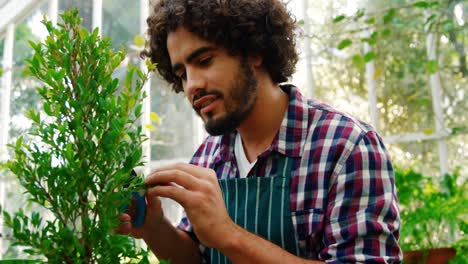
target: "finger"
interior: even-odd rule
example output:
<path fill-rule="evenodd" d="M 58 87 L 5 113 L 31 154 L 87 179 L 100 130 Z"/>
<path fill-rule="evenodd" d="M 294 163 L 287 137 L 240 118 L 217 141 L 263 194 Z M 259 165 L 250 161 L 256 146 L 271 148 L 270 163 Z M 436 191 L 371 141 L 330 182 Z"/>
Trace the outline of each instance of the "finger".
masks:
<path fill-rule="evenodd" d="M 121 223 L 130 222 L 131 222 L 131 216 L 129 214 L 123 213 L 119 218 L 119 220 Z"/>
<path fill-rule="evenodd" d="M 126 214 L 122 214 L 119 218 L 120 224 L 114 231 L 117 233 L 125 235 L 128 235 L 132 233 L 132 228 L 131 219 L 130 215 Z"/>
<path fill-rule="evenodd" d="M 173 170 L 180 170 L 192 175 L 198 178 L 206 178 L 207 176 L 207 169 L 206 168 L 187 163 L 175 163 L 177 164 L 168 165 L 158 168 L 152 172 L 149 176 L 150 176 L 154 173 L 157 173 L 162 171 Z"/>
<path fill-rule="evenodd" d="M 153 196 L 157 196 L 162 197 L 169 198 L 179 203 L 182 207 L 186 207 L 188 201 L 190 201 L 192 196 L 192 192 L 182 188 L 173 186 L 157 186 L 147 190 L 148 195 Z"/>
<path fill-rule="evenodd" d="M 161 210 L 161 203 L 160 199 L 156 196 L 151 195 L 147 190 L 146 194 L 147 208 L 149 212 L 150 210 L 150 212 L 154 210 L 154 211 Z"/>
<path fill-rule="evenodd" d="M 194 189 L 201 184 L 200 180 L 193 175 L 185 172 L 181 170 L 174 169 L 172 170 L 168 170 L 160 171 L 156 172 L 149 176 L 145 180 L 146 184 L 151 185 L 163 185 L 170 186 L 174 183 L 186 189 Z"/>

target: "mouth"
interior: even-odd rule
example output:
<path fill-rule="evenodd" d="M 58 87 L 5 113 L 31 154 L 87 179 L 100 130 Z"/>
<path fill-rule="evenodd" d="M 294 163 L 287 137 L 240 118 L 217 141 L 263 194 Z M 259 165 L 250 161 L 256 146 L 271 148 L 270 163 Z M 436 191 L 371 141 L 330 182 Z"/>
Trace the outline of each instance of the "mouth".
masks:
<path fill-rule="evenodd" d="M 200 114 L 205 114 L 213 110 L 216 106 L 219 98 L 221 98 L 221 93 L 219 93 L 215 91 L 215 92 L 208 93 L 204 93 L 196 94 L 193 98 L 193 107 L 196 112 Z"/>
<path fill-rule="evenodd" d="M 193 105 L 193 107 L 198 113 L 205 114 L 211 111 L 215 108 L 217 102 L 220 97 L 219 95 L 206 95 L 194 100 Z"/>

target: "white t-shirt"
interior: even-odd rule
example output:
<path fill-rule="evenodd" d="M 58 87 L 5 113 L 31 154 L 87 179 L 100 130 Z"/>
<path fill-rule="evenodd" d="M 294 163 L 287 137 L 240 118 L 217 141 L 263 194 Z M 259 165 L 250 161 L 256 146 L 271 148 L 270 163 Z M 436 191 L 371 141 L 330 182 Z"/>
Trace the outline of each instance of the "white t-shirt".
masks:
<path fill-rule="evenodd" d="M 241 137 L 239 133 L 238 132 L 236 136 L 234 149 L 237 165 L 238 165 L 239 173 L 241 178 L 245 178 L 254 165 L 256 164 L 257 160 L 254 160 L 251 164 L 248 160 L 245 153 Z"/>

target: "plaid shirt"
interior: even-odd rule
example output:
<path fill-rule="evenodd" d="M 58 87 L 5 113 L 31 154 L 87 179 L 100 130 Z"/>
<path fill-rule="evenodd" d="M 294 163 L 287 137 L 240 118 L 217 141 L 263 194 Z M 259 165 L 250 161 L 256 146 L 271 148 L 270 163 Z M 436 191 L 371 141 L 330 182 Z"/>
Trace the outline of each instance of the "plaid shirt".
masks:
<path fill-rule="evenodd" d="M 274 173 L 277 168 L 275 160 L 281 155 L 292 157 L 294 161 L 292 174 L 290 198 L 292 219 L 299 245 L 309 257 L 324 260 L 328 263 L 354 263 L 358 262 L 387 263 L 396 263 L 401 261 L 402 257 L 398 244 L 400 221 L 392 164 L 380 137 L 372 127 L 347 114 L 338 111 L 325 104 L 303 98 L 298 89 L 290 85 L 285 85 L 281 87 L 289 96 L 289 105 L 281 126 L 270 147 L 258 157 L 257 162 L 249 174 L 262 175 L 267 176 Z M 193 156 L 191 163 L 197 165 L 214 169 L 219 179 L 235 178 L 239 177 L 234 151 L 235 133 L 214 137 L 208 137 Z M 186 231 L 192 231 L 189 221 L 185 216 L 178 227 Z"/>

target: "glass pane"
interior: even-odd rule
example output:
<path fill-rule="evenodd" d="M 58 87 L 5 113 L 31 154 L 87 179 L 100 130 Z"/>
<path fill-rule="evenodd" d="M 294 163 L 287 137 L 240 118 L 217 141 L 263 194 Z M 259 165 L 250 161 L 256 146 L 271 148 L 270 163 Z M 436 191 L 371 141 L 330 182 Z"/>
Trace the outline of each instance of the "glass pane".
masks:
<path fill-rule="evenodd" d="M 420 142 L 415 142 L 392 144 L 387 144 L 387 148 L 389 149 L 390 155 L 392 159 L 393 165 L 402 168 L 411 168 L 418 172 L 428 176 L 440 176 L 438 148 L 436 141 L 422 141 Z"/>
<path fill-rule="evenodd" d="M 460 134 L 447 139 L 448 149 L 448 154 L 449 168 L 453 169 L 448 173 L 453 173 L 454 170 L 459 169 L 459 173 L 462 177 L 461 178 L 465 181 L 467 180 L 468 172 L 468 134 Z"/>
<path fill-rule="evenodd" d="M 193 111 L 188 102 L 185 98 L 182 93 L 177 94 L 170 89 L 164 81 L 154 75 L 151 81 L 151 107 L 152 111 L 158 114 L 161 120 L 161 124 L 151 134 L 151 160 L 178 159 L 182 158 L 187 161 L 192 155 L 194 151 L 194 142 Z"/>
<path fill-rule="evenodd" d="M 26 77 L 23 72 L 26 66 L 25 59 L 29 58 L 33 55 L 33 51 L 29 44 L 29 41 L 38 42 L 45 38 L 47 32 L 44 26 L 41 22 L 43 18 L 43 14 L 47 13 L 48 5 L 44 4 L 39 8 L 35 10 L 23 21 L 17 24 L 15 30 L 15 36 L 13 60 L 12 83 L 10 116 L 11 114 L 10 142 L 14 141 L 20 135 L 24 133 L 24 131 L 30 127 L 30 121 L 24 116 L 24 112 L 31 108 L 39 108 L 38 95 L 35 88 L 41 84 L 37 80 Z"/>
<path fill-rule="evenodd" d="M 125 46 L 127 50 L 132 46 L 134 37 L 140 33 L 140 1 L 133 1 L 130 5 L 127 0 L 103 0 L 102 23 L 102 36 L 109 37 L 115 48 L 119 49 L 121 45 Z"/>
<path fill-rule="evenodd" d="M 43 14 L 47 12 L 48 5 L 44 4 L 39 8 L 35 10 L 25 19 L 16 24 L 13 52 L 12 84 L 10 102 L 10 121 L 9 142 L 13 142 L 29 128 L 31 123 L 24 115 L 25 110 L 32 108 L 40 108 L 37 94 L 35 88 L 41 84 L 38 81 L 25 77 L 23 73 L 25 66 L 25 59 L 32 55 L 32 49 L 27 41 L 32 41 L 37 42 L 44 38 L 46 32 L 45 28 L 41 22 Z M 12 212 L 16 212 L 20 208 L 24 208 L 27 212 L 31 210 L 40 211 L 41 209 L 27 202 L 22 189 L 18 184 L 14 176 L 2 170 L 0 177 L 5 189 L 4 197 L 5 201 L 4 206 L 7 211 Z M 20 257 L 21 258 L 29 258 L 26 254 L 22 253 L 22 248 L 10 246 L 7 239 L 10 234 L 8 230 L 3 230 L 2 247 L 3 258 L 7 259 Z M 3 39 L 0 45 L 3 48 Z M 3 50 L 0 55 L 3 56 Z"/>
<path fill-rule="evenodd" d="M 3 57 L 4 43 L 4 39 L 2 39 L 4 38 L 0 39 L 0 68 L 3 68 Z"/>
<path fill-rule="evenodd" d="M 82 25 L 91 32 L 92 24 L 93 0 L 60 0 L 59 3 L 59 14 L 64 12 L 66 10 L 72 8 L 77 8 L 79 12 L 80 17 L 83 19 L 82 24 Z"/>

